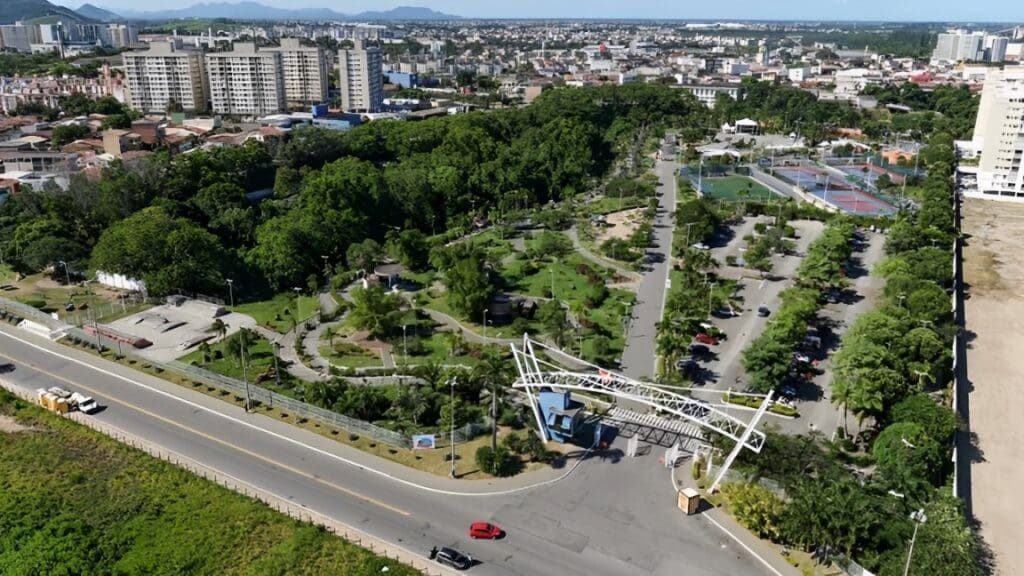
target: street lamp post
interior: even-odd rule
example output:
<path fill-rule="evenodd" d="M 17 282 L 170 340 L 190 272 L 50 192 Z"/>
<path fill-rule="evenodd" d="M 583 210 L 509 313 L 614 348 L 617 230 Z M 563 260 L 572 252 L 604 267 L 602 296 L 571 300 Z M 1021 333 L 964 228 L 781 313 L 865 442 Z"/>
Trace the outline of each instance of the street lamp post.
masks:
<path fill-rule="evenodd" d="M 245 328 L 240 326 L 239 336 L 241 340 L 240 349 L 240 360 L 245 390 L 245 412 L 251 411 L 251 394 L 247 374 L 247 370 L 245 354 L 246 350 Z M 234 310 L 233 285 L 233 279 L 226 279 L 229 289 L 229 301 L 233 314 Z M 277 375 L 276 364 L 276 354 L 275 357 L 275 375 Z"/>
<path fill-rule="evenodd" d="M 483 344 L 486 345 L 487 343 L 487 337 L 486 333 L 487 323 L 487 314 L 488 310 L 485 308 L 483 311 L 483 323 L 482 327 L 483 333 Z"/>
<path fill-rule="evenodd" d="M 402 328 L 403 332 L 403 358 L 405 366 L 408 367 L 407 337 L 407 325 L 403 324 Z"/>
<path fill-rule="evenodd" d="M 910 514 L 911 520 L 915 522 L 914 531 L 910 543 L 905 568 L 902 576 L 908 576 L 911 564 L 913 552 L 917 534 L 919 527 L 927 521 L 927 517 L 923 509 L 920 509 Z"/>
<path fill-rule="evenodd" d="M 66 284 L 69 288 L 71 285 L 68 264 L 64 261 L 63 260 L 58 262 L 61 264 L 64 268 L 66 280 Z"/>
<path fill-rule="evenodd" d="M 455 451 L 455 387 L 458 380 L 454 377 L 450 382 L 451 399 L 450 428 L 450 478 L 456 478 L 455 465 L 456 454 Z"/>

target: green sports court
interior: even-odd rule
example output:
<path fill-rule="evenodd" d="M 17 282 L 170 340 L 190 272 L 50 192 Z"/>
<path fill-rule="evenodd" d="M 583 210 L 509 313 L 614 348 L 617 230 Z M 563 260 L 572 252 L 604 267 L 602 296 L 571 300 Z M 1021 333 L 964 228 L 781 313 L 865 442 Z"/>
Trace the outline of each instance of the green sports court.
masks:
<path fill-rule="evenodd" d="M 777 195 L 761 184 L 746 176 L 730 175 L 718 177 L 704 177 L 701 181 L 701 187 L 704 196 L 711 199 L 730 202 L 737 201 L 763 200 L 778 199 Z M 695 187 L 696 187 L 696 179 L 692 179 Z M 748 190 L 750 194 L 745 194 Z"/>

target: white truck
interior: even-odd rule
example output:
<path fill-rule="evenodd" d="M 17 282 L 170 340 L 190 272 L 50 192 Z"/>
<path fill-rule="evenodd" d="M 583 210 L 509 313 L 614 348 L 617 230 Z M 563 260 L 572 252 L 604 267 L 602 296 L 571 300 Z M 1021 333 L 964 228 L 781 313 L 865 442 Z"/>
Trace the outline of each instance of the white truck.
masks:
<path fill-rule="evenodd" d="M 64 389 L 57 387 L 52 387 L 48 389 L 37 389 L 37 399 L 39 404 L 43 407 L 55 412 L 63 414 L 73 410 L 77 410 L 86 414 L 92 414 L 99 410 L 99 406 L 92 397 L 76 392 L 70 392 Z"/>

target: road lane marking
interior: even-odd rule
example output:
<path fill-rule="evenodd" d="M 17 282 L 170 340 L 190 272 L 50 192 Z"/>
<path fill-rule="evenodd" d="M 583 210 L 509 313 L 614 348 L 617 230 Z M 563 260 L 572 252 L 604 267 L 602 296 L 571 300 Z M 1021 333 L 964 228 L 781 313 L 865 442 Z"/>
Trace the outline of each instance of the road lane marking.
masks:
<path fill-rule="evenodd" d="M 32 370 L 69 385 L 73 388 L 78 388 L 145 415 L 151 418 L 186 431 L 213 443 L 218 444 L 242 453 L 253 458 L 303 477 L 368 503 L 373 504 L 400 515 L 408 517 L 413 514 L 309 473 L 241 447 L 171 419 L 158 414 L 129 402 L 54 373 L 48 370 L 30 364 Z M 10 360 L 16 359 L 1 352 L 0 357 Z"/>
<path fill-rule="evenodd" d="M 406 486 L 432 493 L 451 496 L 480 497 L 492 497 L 512 495 L 557 483 L 571 475 L 585 460 L 585 456 L 577 459 L 573 466 L 558 477 L 527 486 L 497 491 L 472 493 L 441 489 L 423 485 L 388 473 L 322 449 L 312 446 L 301 441 L 278 433 L 184 398 L 137 381 L 93 364 L 48 348 L 0 329 L 1 335 L 44 353 L 79 365 L 94 371 L 122 381 L 192 407 L 196 409 L 235 423 L 348 465 Z M 171 382 L 165 382 L 169 385 L 188 390 Z M 128 371 L 132 368 L 122 367 Z"/>

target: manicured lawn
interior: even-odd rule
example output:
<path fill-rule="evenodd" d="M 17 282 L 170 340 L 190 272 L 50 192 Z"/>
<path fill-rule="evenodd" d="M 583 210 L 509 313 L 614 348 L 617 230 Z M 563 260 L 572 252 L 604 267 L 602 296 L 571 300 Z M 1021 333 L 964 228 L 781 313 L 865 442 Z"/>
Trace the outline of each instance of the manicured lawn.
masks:
<path fill-rule="evenodd" d="M 293 294 L 281 294 L 269 300 L 239 304 L 236 298 L 235 311 L 253 317 L 259 325 L 267 327 L 283 334 L 293 329 L 293 320 L 297 312 L 297 297 Z M 302 319 L 307 319 L 319 311 L 319 297 L 302 295 L 298 300 L 298 304 L 301 308 Z"/>
<path fill-rule="evenodd" d="M 196 350 L 179 359 L 184 364 L 195 364 L 213 372 L 241 380 L 243 376 L 240 360 L 237 356 L 230 355 L 225 352 L 223 343 L 216 343 L 211 345 L 210 362 L 204 363 L 203 352 Z M 272 344 L 264 338 L 254 335 L 250 332 L 253 340 L 248 342 L 248 350 L 246 354 L 246 365 L 248 378 L 253 381 L 260 375 L 273 375 L 274 356 Z M 215 351 L 222 351 L 223 357 L 219 359 L 215 357 Z M 282 375 L 285 372 L 282 367 Z"/>
<path fill-rule="evenodd" d="M 647 205 L 649 198 L 632 197 L 630 198 L 622 198 L 602 197 L 596 201 L 586 204 L 582 211 L 587 214 L 607 214 L 623 210 L 648 206 Z"/>
<path fill-rule="evenodd" d="M 748 200 L 765 200 L 779 198 L 767 188 L 748 177 L 732 175 L 721 177 L 703 177 L 702 186 L 705 196 L 711 199 L 733 202 Z M 740 192 L 749 190 L 749 196 L 741 196 Z"/>
<path fill-rule="evenodd" d="M 386 566 L 388 575 L 410 576 L 419 572 L 379 557 L 316 528 L 294 521 L 270 508 L 119 443 L 79 425 L 47 413 L 0 391 L 0 414 L 9 415 L 32 429 L 14 433 L 0 432 L 0 478 L 5 479 L 0 494 L 0 530 L 9 545 L 0 546 L 0 574 L 144 574 L 156 576 L 187 574 L 284 574 L 300 576 L 331 574 L 362 576 L 379 575 Z M 466 454 L 461 462 L 467 471 L 471 457 Z"/>
<path fill-rule="evenodd" d="M 420 339 L 424 349 L 423 354 L 417 355 L 409 354 L 409 364 L 424 364 L 435 363 L 443 365 L 453 365 L 474 366 L 480 361 L 469 353 L 455 356 L 451 355 L 451 349 L 449 343 L 449 337 L 446 332 L 438 332 Z M 393 353 L 396 364 L 401 365 L 404 360 L 402 345 L 398 343 L 393 349 Z M 496 336 L 497 332 L 492 329 L 487 332 L 492 336 Z M 479 347 L 466 343 L 466 348 L 472 349 Z"/>
<path fill-rule="evenodd" d="M 346 341 L 335 335 L 333 348 L 328 341 L 325 334 L 321 339 L 319 350 L 334 366 L 349 368 L 356 368 L 379 367 L 383 366 L 381 358 L 377 352 L 363 348 L 353 343 Z"/>

